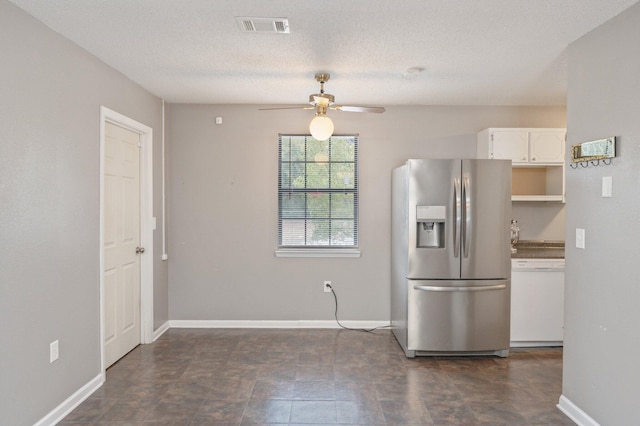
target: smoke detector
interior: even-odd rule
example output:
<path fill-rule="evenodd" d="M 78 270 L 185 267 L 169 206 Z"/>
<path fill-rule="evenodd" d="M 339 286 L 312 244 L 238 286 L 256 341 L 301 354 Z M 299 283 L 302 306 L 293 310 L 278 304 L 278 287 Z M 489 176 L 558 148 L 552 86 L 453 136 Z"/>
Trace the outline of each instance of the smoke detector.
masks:
<path fill-rule="evenodd" d="M 235 17 L 236 20 L 242 32 L 267 33 L 276 33 L 289 34 L 289 24 L 287 18 L 275 18 L 253 17 Z"/>

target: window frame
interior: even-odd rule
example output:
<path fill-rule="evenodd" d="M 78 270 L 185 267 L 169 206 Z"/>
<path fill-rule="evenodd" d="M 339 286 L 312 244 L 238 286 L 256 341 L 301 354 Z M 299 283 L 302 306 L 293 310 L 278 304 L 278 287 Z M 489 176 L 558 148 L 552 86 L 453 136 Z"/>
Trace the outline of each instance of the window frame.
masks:
<path fill-rule="evenodd" d="M 347 161 L 354 164 L 354 189 L 344 188 L 330 188 L 330 184 L 325 188 L 305 188 L 295 189 L 282 187 L 283 165 L 291 162 L 282 160 L 283 139 L 289 137 L 296 137 L 305 138 L 305 150 L 303 164 L 315 163 L 307 158 L 308 151 L 306 145 L 308 140 L 315 140 L 310 134 L 292 134 L 278 133 L 278 188 L 277 201 L 278 205 L 277 220 L 277 248 L 275 252 L 276 257 L 361 257 L 359 246 L 359 146 L 359 134 L 340 134 L 332 135 L 328 140 L 331 145 L 331 139 L 345 137 L 355 139 L 354 162 Z M 293 193 L 310 193 L 310 192 L 327 194 L 346 193 L 353 194 L 354 200 L 353 233 L 354 245 L 282 245 L 282 222 L 287 218 L 283 217 L 282 202 L 282 194 Z M 331 146 L 330 144 L 328 164 L 344 164 L 344 161 L 331 161 Z M 305 219 L 309 218 L 309 211 L 305 208 Z M 308 174 L 305 166 L 305 180 Z M 331 212 L 327 218 L 331 222 Z"/>

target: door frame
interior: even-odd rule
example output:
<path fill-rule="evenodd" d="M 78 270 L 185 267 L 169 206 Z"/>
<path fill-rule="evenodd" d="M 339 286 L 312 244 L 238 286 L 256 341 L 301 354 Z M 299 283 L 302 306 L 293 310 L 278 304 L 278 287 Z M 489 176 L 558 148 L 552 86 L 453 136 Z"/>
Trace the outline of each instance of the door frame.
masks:
<path fill-rule="evenodd" d="M 100 188 L 99 253 L 100 275 L 100 337 L 101 359 L 101 371 L 104 382 L 106 372 L 104 347 L 105 325 L 104 256 L 104 227 L 105 189 L 104 178 L 105 156 L 105 126 L 107 122 L 126 128 L 139 134 L 141 146 L 140 151 L 140 245 L 145 248 L 145 253 L 141 256 L 140 273 L 140 315 L 141 333 L 140 340 L 142 344 L 151 343 L 153 339 L 153 236 L 155 218 L 153 216 L 153 132 L 152 128 L 108 108 L 100 105 Z"/>

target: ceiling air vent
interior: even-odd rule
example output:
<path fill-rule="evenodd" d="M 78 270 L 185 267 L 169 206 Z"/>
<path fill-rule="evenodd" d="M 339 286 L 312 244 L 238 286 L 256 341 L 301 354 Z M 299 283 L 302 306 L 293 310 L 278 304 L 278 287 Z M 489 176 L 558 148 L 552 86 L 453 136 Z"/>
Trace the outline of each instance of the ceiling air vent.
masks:
<path fill-rule="evenodd" d="M 287 18 L 267 18 L 245 17 L 235 17 L 242 32 L 269 33 L 289 33 L 289 26 Z"/>

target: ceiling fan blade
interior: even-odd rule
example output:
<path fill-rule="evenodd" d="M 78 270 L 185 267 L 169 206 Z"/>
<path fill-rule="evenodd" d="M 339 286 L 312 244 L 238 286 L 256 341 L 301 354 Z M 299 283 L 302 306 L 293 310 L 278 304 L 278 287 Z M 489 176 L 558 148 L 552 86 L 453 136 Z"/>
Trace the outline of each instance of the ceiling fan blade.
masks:
<path fill-rule="evenodd" d="M 277 107 L 263 108 L 259 108 L 259 110 L 278 110 L 297 109 L 303 109 L 307 110 L 314 109 L 316 108 L 312 106 L 298 106 L 294 107 Z"/>
<path fill-rule="evenodd" d="M 326 115 L 327 109 L 349 112 L 381 113 L 385 112 L 385 107 L 360 106 L 348 106 L 334 105 L 334 96 L 324 92 L 324 84 L 329 80 L 330 76 L 328 73 L 318 73 L 315 75 L 316 81 L 320 82 L 320 93 L 313 94 L 309 96 L 309 105 L 304 106 L 284 107 L 275 107 L 259 108 L 259 110 L 278 110 L 295 109 L 316 110 L 316 115 Z"/>
<path fill-rule="evenodd" d="M 378 107 L 356 106 L 336 106 L 333 108 L 340 111 L 351 112 L 358 112 L 377 113 L 381 113 L 385 112 L 385 108 L 383 107 Z"/>

